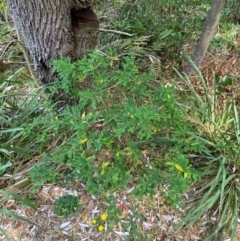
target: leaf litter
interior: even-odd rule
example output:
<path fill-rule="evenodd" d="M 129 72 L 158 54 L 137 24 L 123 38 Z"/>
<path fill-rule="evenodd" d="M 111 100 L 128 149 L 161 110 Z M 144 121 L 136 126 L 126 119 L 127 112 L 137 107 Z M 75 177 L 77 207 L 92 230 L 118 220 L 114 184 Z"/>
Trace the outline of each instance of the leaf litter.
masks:
<path fill-rule="evenodd" d="M 116 240 L 132 240 L 141 241 L 145 240 L 162 241 L 187 241 L 202 240 L 207 230 L 206 226 L 211 218 L 206 215 L 198 226 L 187 229 L 178 230 L 176 226 L 184 215 L 185 211 L 180 208 L 176 211 L 167 203 L 157 190 L 153 199 L 147 196 L 141 199 L 134 197 L 131 193 L 134 187 L 130 187 L 123 191 L 108 193 L 108 196 L 114 197 L 113 201 L 119 212 L 119 216 L 108 215 L 103 227 L 103 231 L 99 232 L 96 227 L 91 221 L 98 218 L 100 214 L 105 213 L 109 205 L 105 198 L 101 196 L 97 197 L 87 194 L 83 186 L 78 183 L 71 190 L 57 185 L 44 185 L 35 198 L 37 202 L 37 210 L 32 210 L 28 207 L 24 207 L 13 200 L 9 200 L 5 203 L 5 207 L 11 210 L 29 220 L 39 225 L 39 227 L 35 226 L 19 221 L 11 219 L 3 214 L 0 221 L 0 227 L 10 236 L 13 241 L 45 241 L 49 240 L 54 241 L 90 240 L 97 241 L 104 240 L 109 241 Z M 79 211 L 65 219 L 54 213 L 53 209 L 55 201 L 60 197 L 68 194 L 80 196 L 79 202 L 84 205 Z M 3 235 L 0 235 L 0 240 L 5 240 Z M 137 234 L 135 230 L 140 230 Z"/>

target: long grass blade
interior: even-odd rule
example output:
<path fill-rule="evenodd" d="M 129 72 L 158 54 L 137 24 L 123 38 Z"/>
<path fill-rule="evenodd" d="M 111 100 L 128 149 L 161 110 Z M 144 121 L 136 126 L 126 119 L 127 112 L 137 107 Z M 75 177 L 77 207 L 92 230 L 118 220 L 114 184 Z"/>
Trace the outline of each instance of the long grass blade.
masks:
<path fill-rule="evenodd" d="M 39 225 L 23 217 L 18 215 L 11 211 L 6 209 L 0 209 L 0 213 L 5 214 L 12 217 L 13 218 L 18 221 L 21 221 L 26 222 L 32 225 L 40 227 L 39 226 Z"/>
<path fill-rule="evenodd" d="M 236 137 L 238 144 L 239 146 L 240 144 L 240 128 L 239 117 L 236 104 L 235 103 L 234 101 L 233 108 L 234 124 L 235 129 Z M 234 96 L 235 98 L 235 93 Z"/>
<path fill-rule="evenodd" d="M 8 241 L 12 241 L 4 230 L 4 229 L 0 227 L 0 231 L 5 237 Z"/>
<path fill-rule="evenodd" d="M 11 192 L 6 191 L 4 190 L 0 190 L 0 194 L 1 193 L 5 195 L 7 195 L 12 197 L 16 200 L 19 201 L 25 205 L 30 207 L 35 210 L 36 210 L 36 209 L 35 205 L 31 202 L 27 201 L 26 199 L 19 196 Z"/>
<path fill-rule="evenodd" d="M 11 156 L 11 153 L 7 150 L 3 148 L 0 148 L 0 153 L 3 153 L 8 156 Z"/>
<path fill-rule="evenodd" d="M 18 128 L 20 127 L 16 128 L 11 128 L 3 130 L 0 130 L 0 134 L 7 133 L 14 133 L 20 131 L 24 130 L 22 129 L 24 128 Z"/>

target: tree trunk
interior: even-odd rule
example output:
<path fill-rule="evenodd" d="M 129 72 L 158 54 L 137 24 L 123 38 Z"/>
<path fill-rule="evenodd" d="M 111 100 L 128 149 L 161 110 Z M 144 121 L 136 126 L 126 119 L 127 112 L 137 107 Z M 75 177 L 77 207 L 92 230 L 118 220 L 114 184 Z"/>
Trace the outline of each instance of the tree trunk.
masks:
<path fill-rule="evenodd" d="M 201 34 L 195 50 L 193 54 L 192 59 L 196 66 L 199 67 L 201 63 L 201 62 L 205 55 L 211 40 L 214 34 L 214 31 L 219 22 L 220 16 L 225 3 L 225 0 L 213 0 L 211 8 L 208 13 L 206 22 L 205 23 Z M 193 66 L 189 65 L 186 71 L 187 75 L 192 75 L 196 72 Z"/>
<path fill-rule="evenodd" d="M 23 37 L 26 47 L 35 66 L 35 69 L 38 76 L 43 84 L 48 84 L 52 82 L 56 76 L 50 64 L 51 58 L 58 58 L 61 56 L 70 56 L 73 61 L 80 58 L 96 46 L 99 26 L 98 18 L 92 9 L 91 0 L 7 0 L 9 8 L 15 22 Z"/>

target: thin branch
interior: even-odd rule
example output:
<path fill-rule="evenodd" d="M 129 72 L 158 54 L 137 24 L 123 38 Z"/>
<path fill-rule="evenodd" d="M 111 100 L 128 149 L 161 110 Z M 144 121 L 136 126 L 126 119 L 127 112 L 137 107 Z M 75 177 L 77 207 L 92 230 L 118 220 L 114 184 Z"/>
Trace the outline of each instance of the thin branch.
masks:
<path fill-rule="evenodd" d="M 101 33 L 102 32 L 106 32 L 120 34 L 128 36 L 133 36 L 136 34 L 128 34 L 130 33 L 120 31 L 107 29 L 99 29 Z"/>

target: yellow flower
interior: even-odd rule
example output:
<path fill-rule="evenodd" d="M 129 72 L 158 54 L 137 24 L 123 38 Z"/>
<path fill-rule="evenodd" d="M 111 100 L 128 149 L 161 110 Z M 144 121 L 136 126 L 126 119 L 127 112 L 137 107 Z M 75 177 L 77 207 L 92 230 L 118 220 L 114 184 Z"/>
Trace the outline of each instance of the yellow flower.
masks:
<path fill-rule="evenodd" d="M 96 224 L 97 222 L 96 218 L 95 220 L 94 218 L 92 221 L 92 224 Z"/>
<path fill-rule="evenodd" d="M 102 214 L 101 216 L 101 220 L 105 221 L 107 219 L 107 215 L 106 214 Z"/>
<path fill-rule="evenodd" d="M 98 228 L 98 231 L 101 232 L 104 230 L 103 224 L 102 226 L 101 224 Z"/>

